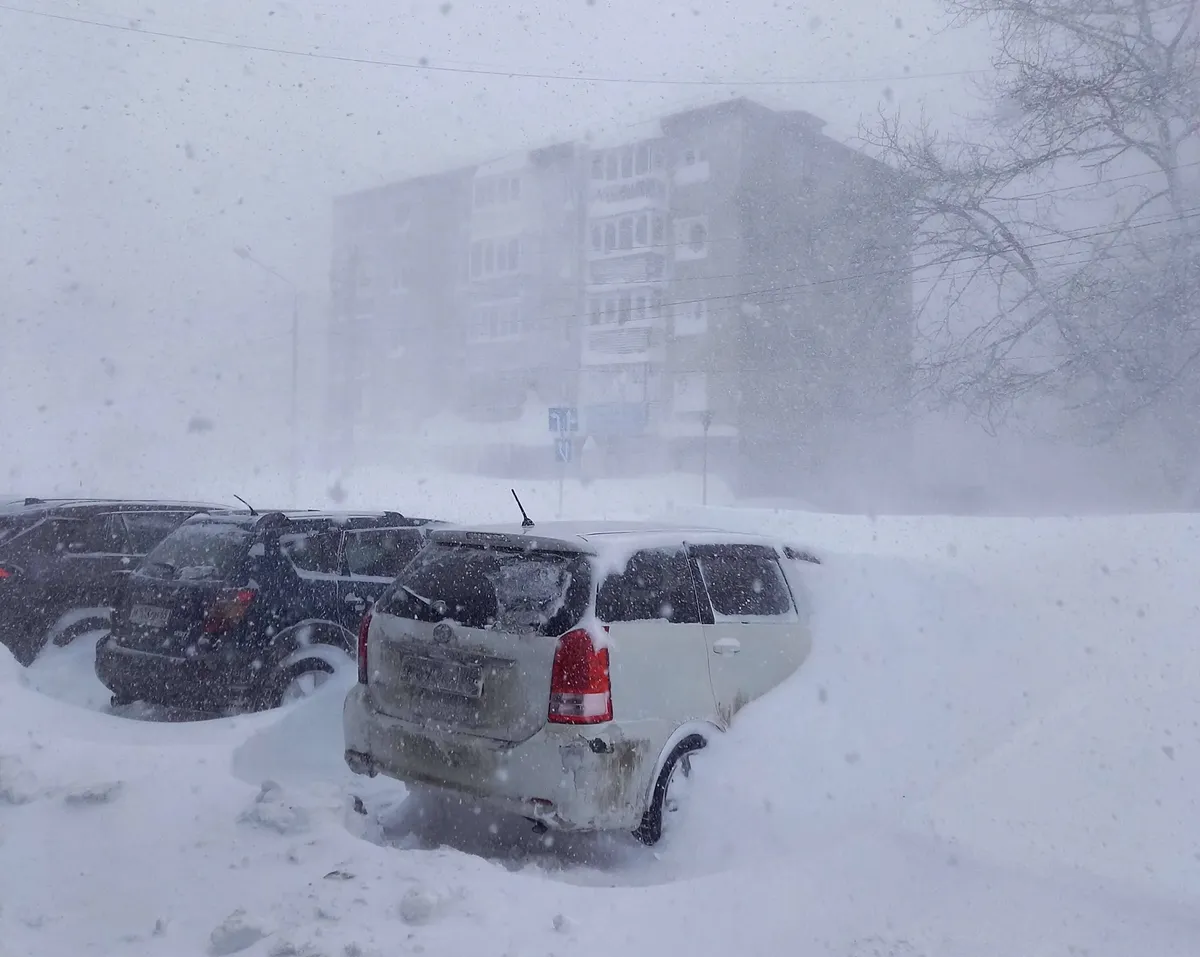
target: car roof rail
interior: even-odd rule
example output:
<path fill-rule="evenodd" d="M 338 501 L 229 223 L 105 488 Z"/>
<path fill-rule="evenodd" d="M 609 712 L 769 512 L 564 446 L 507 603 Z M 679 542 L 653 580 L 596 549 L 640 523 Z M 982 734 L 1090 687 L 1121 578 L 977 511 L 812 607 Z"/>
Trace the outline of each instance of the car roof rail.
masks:
<path fill-rule="evenodd" d="M 381 514 L 384 518 L 390 521 L 397 521 L 408 522 L 409 520 L 405 515 L 396 511 L 386 510 Z"/>
<path fill-rule="evenodd" d="M 22 503 L 26 506 L 45 504 L 45 500 L 35 497 L 26 497 Z"/>

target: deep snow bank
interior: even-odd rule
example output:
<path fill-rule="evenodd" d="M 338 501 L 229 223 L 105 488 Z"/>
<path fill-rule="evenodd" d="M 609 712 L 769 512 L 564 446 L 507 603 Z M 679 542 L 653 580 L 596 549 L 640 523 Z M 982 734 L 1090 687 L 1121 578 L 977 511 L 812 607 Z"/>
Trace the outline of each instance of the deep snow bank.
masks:
<path fill-rule="evenodd" d="M 618 841 L 508 839 L 510 823 L 479 820 L 470 834 L 448 817 L 396 848 L 361 839 L 374 819 L 351 810 L 355 793 L 380 808 L 404 795 L 398 786 L 349 777 L 340 765 L 337 723 L 345 677 L 304 705 L 271 714 L 185 725 L 130 722 L 51 700 L 0 650 L 0 941 L 14 957 L 241 953 L 255 957 L 413 953 L 563 953 L 815 954 L 842 957 L 1047 957 L 1086 952 L 1095 957 L 1195 957 L 1200 939 L 1189 867 L 1195 816 L 1189 817 L 1199 755 L 1192 711 L 1195 565 L 1182 522 L 1131 537 L 1132 522 L 1079 527 L 932 523 L 925 540 L 917 523 L 846 521 L 845 541 L 876 533 L 894 543 L 870 556 L 837 555 L 838 535 L 825 516 L 775 517 L 836 553 L 812 573 L 818 641 L 810 665 L 776 693 L 744 711 L 733 731 L 697 763 L 705 784 L 674 835 L 655 854 Z M 1139 886 L 1119 890 L 1096 883 L 1087 868 Z M 1193 897 L 1179 907 L 1151 897 L 1165 893 Z"/>

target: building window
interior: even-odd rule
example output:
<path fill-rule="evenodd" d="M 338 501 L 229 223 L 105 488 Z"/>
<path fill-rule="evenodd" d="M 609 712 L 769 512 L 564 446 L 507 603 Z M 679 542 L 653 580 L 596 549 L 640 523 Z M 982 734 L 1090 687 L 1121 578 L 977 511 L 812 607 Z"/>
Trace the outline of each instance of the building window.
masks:
<path fill-rule="evenodd" d="M 636 219 L 636 227 L 635 238 L 638 246 L 646 246 L 648 242 L 648 215 L 642 214 Z"/>
<path fill-rule="evenodd" d="M 619 240 L 618 244 L 620 249 L 625 250 L 631 249 L 633 245 L 633 222 L 632 218 L 626 217 L 619 220 Z"/>
<path fill-rule="evenodd" d="M 591 246 L 593 250 L 598 251 L 602 250 L 603 246 L 602 232 L 602 227 L 594 224 L 591 228 Z"/>
<path fill-rule="evenodd" d="M 520 240 L 517 238 L 493 240 L 489 239 L 472 242 L 470 249 L 469 273 L 472 280 L 485 279 L 493 276 L 518 272 L 520 268 Z"/>
<path fill-rule="evenodd" d="M 680 219 L 675 222 L 675 260 L 693 260 L 706 258 L 708 254 L 708 233 L 707 218 L 702 216 Z"/>
<path fill-rule="evenodd" d="M 521 193 L 521 180 L 519 176 L 504 176 L 483 178 L 476 181 L 474 187 L 474 204 L 476 208 L 497 204 L 503 204 L 519 200 Z"/>
<path fill-rule="evenodd" d="M 636 159 L 636 173 L 640 175 L 649 172 L 650 166 L 650 151 L 648 146 L 644 144 L 637 148 Z"/>
<path fill-rule="evenodd" d="M 674 334 L 680 336 L 701 334 L 707 331 L 707 302 L 703 300 L 677 303 L 675 307 Z"/>
<path fill-rule="evenodd" d="M 632 148 L 626 148 L 621 153 L 621 178 L 632 178 L 634 174 L 634 152 Z"/>
<path fill-rule="evenodd" d="M 632 308 L 631 305 L 631 297 L 628 295 L 622 295 L 618 301 L 618 324 L 624 325 L 630 321 Z"/>
<path fill-rule="evenodd" d="M 590 325 L 598 325 L 602 322 L 603 308 L 603 301 L 598 299 L 594 299 L 589 302 L 590 312 Z"/>
<path fill-rule="evenodd" d="M 606 159 L 606 166 L 605 168 L 607 180 L 616 180 L 619 176 L 619 161 L 616 152 L 608 152 Z"/>
<path fill-rule="evenodd" d="M 604 225 L 604 251 L 609 252 L 615 249 L 617 244 L 616 239 L 616 225 L 611 222 Z"/>
<path fill-rule="evenodd" d="M 604 156 L 600 153 L 595 153 L 592 158 L 592 178 L 599 180 L 604 179 Z"/>
<path fill-rule="evenodd" d="M 664 218 L 656 213 L 653 217 L 653 242 L 658 245 L 661 245 L 664 239 Z"/>

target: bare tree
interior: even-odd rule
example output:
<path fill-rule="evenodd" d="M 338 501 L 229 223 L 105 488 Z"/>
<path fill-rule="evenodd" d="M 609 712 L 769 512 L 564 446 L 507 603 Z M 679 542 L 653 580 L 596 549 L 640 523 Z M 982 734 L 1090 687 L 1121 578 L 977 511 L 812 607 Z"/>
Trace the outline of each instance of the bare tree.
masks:
<path fill-rule="evenodd" d="M 920 365 L 926 386 L 994 420 L 1021 397 L 1045 389 L 1065 394 L 1093 421 L 1115 429 L 1133 413 L 1200 396 L 1200 283 L 1194 238 L 1200 215 L 1185 173 L 1200 160 L 1200 34 L 1195 0 L 943 0 L 958 26 L 987 23 L 996 38 L 995 78 L 984 90 L 990 108 L 958 136 L 942 136 L 926 124 L 885 117 L 865 138 L 909 176 L 917 212 L 917 258 L 927 293 L 917 306 L 925 359 Z M 1079 226 L 1085 198 L 1093 218 Z M 1200 432 L 1179 439 L 1196 445 Z M 1063 188 L 1064 177 L 1080 185 Z"/>

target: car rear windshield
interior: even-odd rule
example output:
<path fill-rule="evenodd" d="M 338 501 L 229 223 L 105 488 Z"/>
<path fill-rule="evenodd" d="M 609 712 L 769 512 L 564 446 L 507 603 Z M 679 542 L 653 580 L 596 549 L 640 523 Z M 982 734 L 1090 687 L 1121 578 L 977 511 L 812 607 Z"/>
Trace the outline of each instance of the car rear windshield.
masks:
<path fill-rule="evenodd" d="M 451 620 L 466 627 L 488 629 L 517 634 L 559 634 L 582 618 L 588 602 L 588 568 L 581 556 L 555 552 L 440 542 L 427 545 L 401 574 L 379 606 L 380 612 L 421 621 Z"/>
<path fill-rule="evenodd" d="M 181 525 L 148 554 L 138 570 L 139 575 L 161 579 L 186 579 L 227 580 L 239 572 L 251 539 L 250 531 L 237 523 L 208 520 L 192 520 Z"/>

